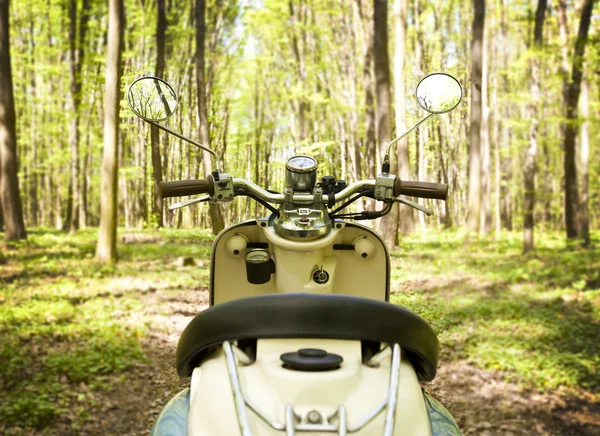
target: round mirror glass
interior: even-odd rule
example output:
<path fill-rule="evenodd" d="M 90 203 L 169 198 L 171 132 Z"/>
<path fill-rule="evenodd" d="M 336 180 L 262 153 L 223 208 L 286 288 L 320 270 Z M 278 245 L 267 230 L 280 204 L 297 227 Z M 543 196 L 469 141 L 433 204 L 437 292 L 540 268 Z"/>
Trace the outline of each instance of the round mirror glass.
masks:
<path fill-rule="evenodd" d="M 149 76 L 136 79 L 130 86 L 127 95 L 128 104 L 136 115 L 148 121 L 162 121 L 167 119 L 174 113 L 177 106 L 177 96 L 174 90 L 168 83 L 161 79 Z"/>
<path fill-rule="evenodd" d="M 438 114 L 445 113 L 452 110 L 458 105 L 462 98 L 462 88 L 457 79 L 450 75 L 443 73 L 433 73 L 423 78 L 417 86 L 415 94 L 418 104 L 425 110 L 431 113 Z"/>

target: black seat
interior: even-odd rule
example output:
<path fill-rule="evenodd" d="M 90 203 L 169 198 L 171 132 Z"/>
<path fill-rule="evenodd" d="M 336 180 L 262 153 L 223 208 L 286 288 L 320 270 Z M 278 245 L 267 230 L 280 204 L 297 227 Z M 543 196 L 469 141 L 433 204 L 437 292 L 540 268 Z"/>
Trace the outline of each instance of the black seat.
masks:
<path fill-rule="evenodd" d="M 202 359 L 208 348 L 228 341 L 252 339 L 285 338 L 321 338 L 370 341 L 399 344 L 414 367 L 420 381 L 431 381 L 435 377 L 438 360 L 439 345 L 437 337 L 429 324 L 419 316 L 404 308 L 388 303 L 369 299 L 340 295 L 315 295 L 303 293 L 275 294 L 245 298 L 213 306 L 197 315 L 186 327 L 179 340 L 176 353 L 176 365 L 179 376 L 189 376 Z"/>

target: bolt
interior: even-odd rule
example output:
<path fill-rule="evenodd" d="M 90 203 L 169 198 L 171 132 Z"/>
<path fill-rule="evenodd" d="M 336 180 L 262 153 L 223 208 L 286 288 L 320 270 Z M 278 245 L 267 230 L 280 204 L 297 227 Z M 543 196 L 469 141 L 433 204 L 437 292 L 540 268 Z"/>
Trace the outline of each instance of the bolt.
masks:
<path fill-rule="evenodd" d="M 307 413 L 307 421 L 311 424 L 318 424 L 322 423 L 322 418 L 321 414 L 317 411 L 313 410 Z"/>

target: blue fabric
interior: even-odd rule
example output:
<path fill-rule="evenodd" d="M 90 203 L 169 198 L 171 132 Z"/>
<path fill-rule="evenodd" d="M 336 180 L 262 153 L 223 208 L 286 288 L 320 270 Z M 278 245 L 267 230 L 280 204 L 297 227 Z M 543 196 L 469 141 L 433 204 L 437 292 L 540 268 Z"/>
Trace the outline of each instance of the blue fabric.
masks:
<path fill-rule="evenodd" d="M 159 415 L 152 429 L 151 436 L 185 436 L 187 432 L 187 417 L 189 409 L 190 399 L 190 389 L 188 388 L 178 393 L 168 402 Z"/>
<path fill-rule="evenodd" d="M 164 408 L 159 415 L 150 436 L 185 436 L 187 427 L 187 417 L 189 409 L 190 399 L 190 389 L 185 389 L 174 396 Z M 441 403 L 440 403 L 427 392 L 423 392 L 423 395 L 432 430 L 432 436 L 460 436 L 461 434 L 456 423 L 450 414 Z"/>
<path fill-rule="evenodd" d="M 432 436 L 460 436 L 461 433 L 456 423 L 451 415 L 444 407 L 444 406 L 440 403 L 427 392 L 423 391 L 423 394 L 432 430 Z"/>

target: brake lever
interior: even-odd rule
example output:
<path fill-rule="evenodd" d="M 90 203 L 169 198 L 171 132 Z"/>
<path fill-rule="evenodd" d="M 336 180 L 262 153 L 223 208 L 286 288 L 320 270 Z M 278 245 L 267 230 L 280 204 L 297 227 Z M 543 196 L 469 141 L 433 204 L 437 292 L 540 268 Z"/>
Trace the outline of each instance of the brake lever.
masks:
<path fill-rule="evenodd" d="M 176 203 L 169 206 L 168 205 L 168 210 L 171 211 L 187 206 L 192 204 L 209 201 L 210 200 L 210 196 L 204 196 L 206 197 L 202 197 L 188 200 Z"/>
<path fill-rule="evenodd" d="M 398 197 L 398 198 L 393 199 L 393 201 L 404 204 L 408 206 L 412 207 L 424 213 L 429 216 L 433 215 L 433 211 L 432 210 L 417 203 L 407 200 Z"/>

